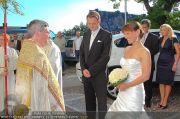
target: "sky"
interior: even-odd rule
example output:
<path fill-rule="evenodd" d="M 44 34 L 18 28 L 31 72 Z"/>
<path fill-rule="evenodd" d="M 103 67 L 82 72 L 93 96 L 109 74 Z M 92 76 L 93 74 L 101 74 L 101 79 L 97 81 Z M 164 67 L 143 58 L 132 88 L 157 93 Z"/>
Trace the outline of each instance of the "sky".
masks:
<path fill-rule="evenodd" d="M 90 10 L 98 9 L 104 11 L 114 11 L 118 10 L 113 8 L 113 3 L 108 0 L 16 0 L 22 5 L 21 10 L 23 11 L 24 15 L 25 16 L 20 16 L 20 15 L 9 12 L 8 11 L 7 20 L 8 26 L 26 26 L 31 20 L 38 19 L 44 20 L 49 23 L 49 25 L 50 29 L 56 33 L 59 31 L 63 31 L 65 29 L 67 30 L 72 28 L 76 25 L 80 25 L 80 22 L 86 23 L 86 16 Z M 134 0 L 129 0 L 127 4 L 127 12 L 133 14 L 145 14 L 147 13 L 145 8 L 143 4 L 134 2 Z M 124 2 L 121 2 L 121 5 L 119 9 L 120 12 L 124 12 Z M 3 22 L 3 18 L 4 17 L 0 17 L 1 25 Z M 1 9 L 0 14 L 2 16 L 3 13 Z"/>

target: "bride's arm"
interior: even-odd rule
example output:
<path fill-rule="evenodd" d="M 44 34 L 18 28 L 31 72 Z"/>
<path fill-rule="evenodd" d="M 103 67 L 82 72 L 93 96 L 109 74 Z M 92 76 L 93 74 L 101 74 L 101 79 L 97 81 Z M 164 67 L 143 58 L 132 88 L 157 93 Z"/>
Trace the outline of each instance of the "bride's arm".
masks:
<path fill-rule="evenodd" d="M 139 53 L 138 53 L 140 57 L 141 66 L 142 70 L 142 75 L 141 75 L 134 80 L 130 82 L 126 83 L 121 83 L 119 86 L 118 84 L 118 88 L 122 91 L 125 90 L 130 87 L 132 87 L 139 84 L 145 82 L 143 81 L 149 80 L 151 69 L 151 56 L 149 52 L 150 51 L 144 50 L 142 51 Z"/>

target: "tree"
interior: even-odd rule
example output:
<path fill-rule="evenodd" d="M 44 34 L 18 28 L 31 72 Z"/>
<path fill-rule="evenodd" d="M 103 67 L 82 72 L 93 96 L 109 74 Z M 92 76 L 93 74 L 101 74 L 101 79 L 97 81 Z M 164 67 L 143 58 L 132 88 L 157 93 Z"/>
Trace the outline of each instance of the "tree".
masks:
<path fill-rule="evenodd" d="M 0 7 L 1 9 L 5 9 L 5 4 L 7 4 L 7 10 L 13 13 L 20 14 L 20 15 L 24 15 L 25 14 L 21 11 L 21 7 L 22 7 L 20 3 L 19 3 L 15 0 L 0 0 Z"/>
<path fill-rule="evenodd" d="M 80 24 L 80 29 L 81 35 L 85 35 L 84 34 L 88 29 L 88 28 L 85 24 L 84 25 L 82 21 Z"/>
<path fill-rule="evenodd" d="M 172 27 L 177 29 L 179 27 L 180 29 L 180 21 L 179 23 L 180 16 L 179 18 L 180 11 L 173 12 L 174 8 L 178 8 L 176 7 L 180 4 L 180 0 L 133 0 L 136 1 L 138 3 L 143 3 L 147 11 L 147 18 L 149 18 L 152 22 L 152 27 L 157 28 L 159 28 L 160 25 L 166 23 L 170 24 Z M 115 4 L 114 7 L 114 8 L 118 8 L 120 6 L 120 2 L 123 0 L 109 0 L 111 1 Z M 174 24 L 175 23 L 177 24 Z"/>
<path fill-rule="evenodd" d="M 66 35 L 64 36 L 75 36 L 76 32 L 76 31 L 80 31 L 82 36 L 87 30 L 87 26 L 85 24 L 84 25 L 82 21 L 79 26 L 77 25 L 75 25 L 72 29 L 66 30 L 65 30 L 62 32 Z"/>

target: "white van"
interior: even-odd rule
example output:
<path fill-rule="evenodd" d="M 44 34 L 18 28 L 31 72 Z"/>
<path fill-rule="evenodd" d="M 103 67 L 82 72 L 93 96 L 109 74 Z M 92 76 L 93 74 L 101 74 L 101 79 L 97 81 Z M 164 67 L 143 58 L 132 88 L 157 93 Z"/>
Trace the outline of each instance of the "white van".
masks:
<path fill-rule="evenodd" d="M 107 66 L 108 66 L 107 75 L 108 76 L 112 70 L 116 68 L 121 67 L 120 64 L 120 60 L 123 54 L 124 50 L 124 49 L 128 44 L 127 40 L 125 38 L 124 40 L 124 36 L 121 32 L 120 34 L 113 35 L 112 43 L 112 47 L 110 59 Z M 108 83 L 107 88 L 108 96 L 114 99 L 115 99 L 118 93 L 118 92 L 117 88 L 113 86 Z M 81 70 L 80 65 L 78 62 L 76 65 L 76 73 L 78 77 L 79 80 L 82 81 L 82 74 Z M 180 81 L 180 61 L 179 61 L 177 70 L 175 76 L 175 81 Z M 157 35 L 159 35 L 159 29 L 151 29 L 151 32 Z M 180 31 L 174 30 L 175 33 L 180 43 Z M 156 74 L 156 70 L 155 68 L 153 79 L 154 82 L 155 80 Z M 155 62 L 156 64 L 157 60 L 159 54 L 158 53 L 155 57 Z"/>
<path fill-rule="evenodd" d="M 75 53 L 74 43 L 75 37 L 73 37 L 71 38 L 67 40 L 66 39 L 65 50 L 65 56 L 64 60 L 66 63 L 69 62 L 78 62 L 78 60 Z"/>

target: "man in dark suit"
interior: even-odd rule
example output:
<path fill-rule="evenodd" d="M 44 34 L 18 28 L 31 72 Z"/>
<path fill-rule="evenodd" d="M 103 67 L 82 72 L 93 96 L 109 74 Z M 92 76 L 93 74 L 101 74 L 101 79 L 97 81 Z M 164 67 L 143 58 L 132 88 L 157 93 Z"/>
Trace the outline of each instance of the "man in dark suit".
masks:
<path fill-rule="evenodd" d="M 156 53 L 157 54 L 159 50 L 159 45 L 158 36 L 157 36 L 154 34 L 149 32 L 149 30 L 151 26 L 151 21 L 148 19 L 143 19 L 141 22 L 142 28 L 144 32 L 144 35 L 142 39 L 141 40 L 145 47 L 148 48 L 151 54 L 152 65 L 151 70 L 151 74 L 149 80 L 148 79 L 145 83 L 144 81 L 145 95 L 145 106 L 146 108 L 150 108 L 151 107 L 152 91 L 152 83 L 153 75 L 155 67 L 154 57 Z"/>
<path fill-rule="evenodd" d="M 80 63 L 83 75 L 82 79 L 84 84 L 84 88 L 86 105 L 86 110 L 88 118 L 89 119 L 95 119 L 96 117 L 96 99 L 97 97 L 98 113 L 98 119 L 104 119 L 107 109 L 107 87 L 106 68 L 108 62 L 110 58 L 110 50 L 112 38 L 112 34 L 104 30 L 100 27 L 100 16 L 98 12 L 94 11 L 90 11 L 88 15 L 87 16 L 87 23 L 89 30 L 84 34 L 80 49 Z"/>

